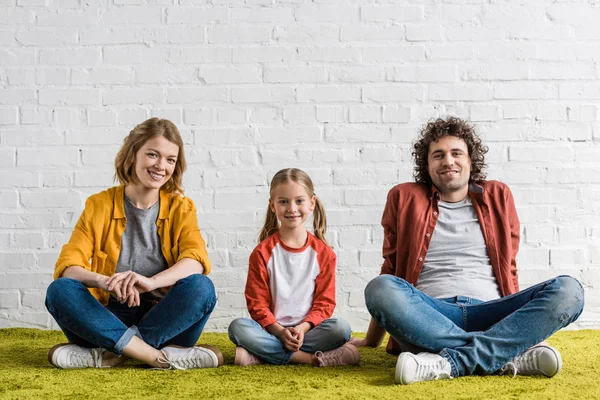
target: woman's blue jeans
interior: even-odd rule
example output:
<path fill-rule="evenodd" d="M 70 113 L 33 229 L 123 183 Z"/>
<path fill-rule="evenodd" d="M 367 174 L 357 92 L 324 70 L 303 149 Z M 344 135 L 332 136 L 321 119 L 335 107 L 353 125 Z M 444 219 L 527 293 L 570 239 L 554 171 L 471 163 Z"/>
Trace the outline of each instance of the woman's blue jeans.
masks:
<path fill-rule="evenodd" d="M 279 339 L 262 328 L 260 324 L 249 318 L 237 318 L 229 324 L 228 332 L 230 340 L 235 344 L 244 348 L 268 363 L 277 365 L 288 364 L 294 353 L 286 349 L 283 344 Z M 339 318 L 324 319 L 324 321 L 306 333 L 300 350 L 309 353 L 313 353 L 317 351 L 328 351 L 340 347 L 350 339 L 351 331 L 350 325 L 344 320 Z"/>
<path fill-rule="evenodd" d="M 577 319 L 583 310 L 584 292 L 580 282 L 569 276 L 560 276 L 535 285 L 519 292 L 496 300 L 486 302 L 462 296 L 446 299 L 433 298 L 418 290 L 403 279 L 390 275 L 380 275 L 369 283 L 365 290 L 366 305 L 374 320 L 403 346 L 407 344 L 408 350 L 414 352 L 421 351 L 438 353 L 449 361 L 452 367 L 452 377 L 475 374 L 492 374 L 513 358 L 532 346 L 536 345 Z"/>
<path fill-rule="evenodd" d="M 68 278 L 60 278 L 52 282 L 48 288 L 46 296 L 46 307 L 61 328 L 70 343 L 89 348 L 100 347 L 119 355 L 135 334 L 149 345 L 157 349 L 170 345 L 191 347 L 195 345 L 216 303 L 215 289 L 210 279 L 200 274 L 194 274 L 176 282 L 163 299 L 155 305 L 151 302 L 144 302 L 139 306 L 131 308 L 112 299 L 107 306 L 103 306 L 80 281 Z"/>

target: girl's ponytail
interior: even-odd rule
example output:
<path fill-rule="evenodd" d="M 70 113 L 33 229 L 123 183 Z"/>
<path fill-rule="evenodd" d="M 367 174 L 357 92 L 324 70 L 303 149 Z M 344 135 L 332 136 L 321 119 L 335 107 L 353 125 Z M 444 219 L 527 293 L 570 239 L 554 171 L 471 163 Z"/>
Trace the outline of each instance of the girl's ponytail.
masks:
<path fill-rule="evenodd" d="M 276 215 L 272 210 L 270 203 L 267 208 L 265 219 L 263 226 L 259 234 L 259 243 L 261 242 L 273 234 L 278 230 L 278 221 Z"/>
<path fill-rule="evenodd" d="M 315 194 L 315 208 L 313 212 L 313 227 L 314 235 L 319 239 L 329 246 L 325 236 L 327 228 L 326 221 L 326 214 L 322 203 Z"/>

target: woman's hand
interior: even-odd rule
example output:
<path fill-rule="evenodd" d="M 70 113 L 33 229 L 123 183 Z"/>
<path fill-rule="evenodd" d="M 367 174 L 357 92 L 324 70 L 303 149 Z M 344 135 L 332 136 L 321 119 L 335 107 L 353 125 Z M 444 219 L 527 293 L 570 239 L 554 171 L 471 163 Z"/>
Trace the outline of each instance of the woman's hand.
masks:
<path fill-rule="evenodd" d="M 110 277 L 107 282 L 107 290 L 122 303 L 128 302 L 127 303 L 129 307 L 138 306 L 140 303 L 139 294 L 151 291 L 156 288 L 152 279 L 131 271 L 127 271 L 125 272 L 117 273 Z"/>
<path fill-rule="evenodd" d="M 121 301 L 122 304 L 127 302 L 128 307 L 130 307 L 139 306 L 141 303 L 140 298 L 140 294 L 139 290 L 135 287 L 133 287 L 129 292 L 125 294 L 125 296 Z"/>
<path fill-rule="evenodd" d="M 113 290 L 109 290 L 109 284 L 111 277 L 100 275 L 100 276 L 95 287 L 101 288 L 103 290 L 107 291 L 116 299 L 123 304 L 125 302 L 127 302 L 129 307 L 136 306 L 140 305 L 139 295 L 139 291 L 135 288 L 125 297 L 122 291 L 121 285 L 116 285 Z"/>

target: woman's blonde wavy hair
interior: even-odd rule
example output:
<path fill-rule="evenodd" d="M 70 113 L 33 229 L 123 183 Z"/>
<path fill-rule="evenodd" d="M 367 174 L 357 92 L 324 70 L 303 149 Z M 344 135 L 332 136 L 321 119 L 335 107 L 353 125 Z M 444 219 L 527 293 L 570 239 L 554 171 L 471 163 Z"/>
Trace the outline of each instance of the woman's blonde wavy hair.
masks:
<path fill-rule="evenodd" d="M 314 235 L 327 245 L 329 245 L 325 237 L 326 231 L 326 214 L 322 203 L 314 192 L 314 187 L 311 179 L 304 171 L 294 168 L 289 168 L 278 171 L 273 177 L 270 184 L 270 201 L 267 210 L 264 223 L 259 235 L 259 243 L 279 230 L 279 223 L 275 213 L 271 208 L 271 203 L 274 189 L 278 186 L 290 182 L 294 182 L 304 187 L 310 197 L 315 196 L 315 208 L 313 211 L 313 227 Z"/>
<path fill-rule="evenodd" d="M 136 126 L 125 139 L 115 159 L 115 174 L 113 179 L 123 185 L 127 185 L 135 181 L 135 175 L 134 171 L 135 157 L 138 151 L 148 140 L 158 136 L 162 136 L 179 147 L 179 151 L 173 173 L 169 180 L 160 188 L 170 193 L 176 193 L 183 194 L 182 179 L 186 166 L 184 151 L 184 145 L 179 131 L 173 122 L 167 119 L 151 118 Z"/>

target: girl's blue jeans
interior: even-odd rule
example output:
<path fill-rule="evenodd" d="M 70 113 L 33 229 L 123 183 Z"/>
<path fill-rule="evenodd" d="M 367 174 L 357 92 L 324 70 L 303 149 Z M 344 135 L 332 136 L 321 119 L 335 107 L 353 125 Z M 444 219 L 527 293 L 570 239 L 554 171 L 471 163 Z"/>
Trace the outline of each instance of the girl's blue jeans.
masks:
<path fill-rule="evenodd" d="M 237 318 L 229 326 L 228 332 L 230 340 L 235 344 L 244 348 L 268 363 L 278 365 L 287 364 L 293 355 L 292 351 L 287 350 L 279 339 L 262 328 L 260 324 L 249 318 Z M 301 346 L 300 350 L 308 353 L 313 353 L 317 351 L 328 351 L 340 347 L 350 339 L 351 329 L 349 325 L 345 320 L 338 318 L 332 318 L 325 320 L 305 334 L 303 345 Z"/>
<path fill-rule="evenodd" d="M 104 306 L 90 294 L 89 290 L 79 281 L 68 278 L 60 278 L 52 282 L 48 288 L 46 296 L 46 307 L 61 328 L 70 343 L 89 348 L 100 347 L 120 355 L 133 336 L 138 336 L 149 345 L 157 349 L 170 345 L 191 347 L 195 345 L 216 303 L 216 296 L 213 284 L 209 278 L 200 274 L 194 274 L 176 282 L 166 295 L 157 304 L 147 301 L 136 307 L 129 307 L 111 298 L 108 305 Z"/>
<path fill-rule="evenodd" d="M 452 377 L 475 374 L 492 374 L 513 358 L 532 346 L 536 345 L 578 318 L 584 307 L 584 292 L 580 282 L 569 276 L 559 276 L 500 299 L 485 302 L 462 296 L 444 299 L 433 298 L 420 291 L 403 279 L 390 275 L 380 275 L 369 283 L 365 290 L 366 305 L 373 318 L 383 328 L 405 349 L 412 352 L 424 351 L 438 353 L 449 361 L 452 367 Z"/>

